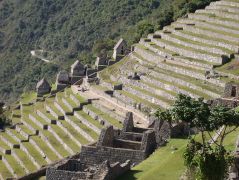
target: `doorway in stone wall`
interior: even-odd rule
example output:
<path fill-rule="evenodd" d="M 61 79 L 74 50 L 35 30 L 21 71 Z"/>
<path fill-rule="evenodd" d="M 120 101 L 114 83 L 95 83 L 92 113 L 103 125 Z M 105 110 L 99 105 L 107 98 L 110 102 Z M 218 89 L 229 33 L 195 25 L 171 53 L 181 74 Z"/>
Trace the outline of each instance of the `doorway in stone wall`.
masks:
<path fill-rule="evenodd" d="M 234 97 L 236 97 L 237 91 L 237 87 L 236 86 L 232 86 L 231 96 Z"/>

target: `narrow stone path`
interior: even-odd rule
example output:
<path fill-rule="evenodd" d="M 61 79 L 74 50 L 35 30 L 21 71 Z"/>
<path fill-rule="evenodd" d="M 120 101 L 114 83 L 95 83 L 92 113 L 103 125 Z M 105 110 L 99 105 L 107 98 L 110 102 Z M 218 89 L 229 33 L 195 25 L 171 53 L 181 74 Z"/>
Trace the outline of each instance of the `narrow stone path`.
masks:
<path fill-rule="evenodd" d="M 30 52 L 32 56 L 37 58 L 47 63 L 52 63 L 50 60 L 43 58 L 37 55 L 35 50 L 33 50 Z M 40 51 L 42 51 L 41 49 Z"/>

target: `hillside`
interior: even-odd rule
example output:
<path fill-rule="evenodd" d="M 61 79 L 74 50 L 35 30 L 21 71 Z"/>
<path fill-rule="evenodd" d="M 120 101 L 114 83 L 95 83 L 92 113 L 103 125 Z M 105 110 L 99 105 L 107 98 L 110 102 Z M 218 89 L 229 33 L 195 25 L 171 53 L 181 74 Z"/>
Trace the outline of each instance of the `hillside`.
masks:
<path fill-rule="evenodd" d="M 188 12 L 192 12 L 198 8 L 202 8 L 212 0 L 192 0 L 188 1 L 184 0 L 138 0 L 134 1 L 126 0 L 120 0 L 114 1 L 106 0 L 100 1 L 96 0 L 92 1 L 84 0 L 80 1 L 74 0 L 43 0 L 2 0 L 0 3 L 0 60 L 1 64 L 0 69 L 0 100 L 14 101 L 22 93 L 34 88 L 37 81 L 44 76 L 50 77 L 52 81 L 59 69 L 67 69 L 74 60 L 78 58 L 83 62 L 89 64 L 95 60 L 94 56 L 98 54 L 100 50 L 107 51 L 112 48 L 115 41 L 121 36 L 125 37 L 129 44 L 138 41 L 141 35 L 146 34 L 162 27 Z M 40 60 L 31 56 L 30 50 L 44 50 L 42 56 L 53 61 L 54 63 L 47 64 Z"/>
<path fill-rule="evenodd" d="M 43 97 L 36 97 L 36 93 L 25 93 L 17 107 L 13 108 L 12 115 L 13 126 L 0 132 L 0 180 L 9 177 L 20 177 L 65 157 L 71 156 L 80 151 L 82 146 L 96 141 L 102 128 L 111 125 L 116 129 L 120 129 L 128 111 L 134 112 L 134 124 L 140 127 L 148 127 L 150 117 L 158 108 L 165 109 L 171 106 L 179 93 L 186 94 L 195 98 L 202 97 L 207 100 L 217 98 L 223 95 L 226 83 L 232 81 L 239 83 L 237 69 L 227 68 L 237 63 L 239 48 L 239 0 L 223 0 L 212 3 L 204 9 L 198 10 L 178 19 L 169 25 L 148 34 L 133 45 L 134 50 L 118 61 L 99 72 L 99 84 L 95 83 L 89 84 L 87 90 L 81 90 L 84 85 L 74 84 L 55 94 L 48 94 Z M 152 178 L 155 173 L 166 167 L 164 163 L 180 160 L 180 156 L 186 144 L 186 140 L 173 140 L 164 148 L 160 149 L 148 159 L 137 166 L 124 177 L 131 179 L 138 178 Z M 27 67 L 32 72 L 44 73 L 43 69 L 54 75 L 50 67 L 57 71 L 57 66 L 53 64 L 49 65 L 42 62 L 31 59 L 29 54 L 29 63 Z M 184 169 L 182 162 L 177 166 L 173 166 L 168 170 L 177 171 L 171 178 L 179 177 Z M 227 141 L 230 150 L 236 138 L 237 130 Z M 169 149 L 171 145 L 179 149 L 173 155 Z M 18 79 L 18 84 L 14 84 L 19 90 L 23 82 Z M 161 163 L 156 164 L 162 156 L 168 156 Z M 162 177 L 169 172 L 160 172 Z M 24 6 L 24 1 L 17 1 Z M 63 64 L 72 62 L 59 61 Z M 42 65 L 42 69 L 33 69 L 38 67 Z M 35 75 L 31 77 L 38 79 Z M 45 76 L 50 77 L 46 72 Z M 152 164 L 156 166 L 152 168 Z"/>

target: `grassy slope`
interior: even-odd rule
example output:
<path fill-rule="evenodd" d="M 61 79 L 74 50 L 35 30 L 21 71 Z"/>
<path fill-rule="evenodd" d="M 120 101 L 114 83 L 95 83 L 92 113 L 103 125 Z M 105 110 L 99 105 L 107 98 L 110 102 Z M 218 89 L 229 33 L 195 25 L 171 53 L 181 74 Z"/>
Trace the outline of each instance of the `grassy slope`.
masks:
<path fill-rule="evenodd" d="M 121 180 L 131 180 L 135 179 L 144 180 L 156 180 L 160 179 L 167 180 L 175 180 L 179 179 L 179 178 L 185 170 L 185 167 L 183 162 L 183 158 L 182 156 L 185 149 L 187 143 L 187 139 L 171 139 L 167 146 L 161 148 L 154 153 L 147 159 L 138 165 L 136 166 L 130 171 L 123 176 L 118 179 Z M 237 129 L 237 130 L 230 134 L 225 140 L 225 144 L 227 149 L 233 151 L 235 147 L 235 143 L 238 133 L 239 133 L 239 129 Z M 173 148 L 177 148 L 176 152 L 172 150 Z"/>

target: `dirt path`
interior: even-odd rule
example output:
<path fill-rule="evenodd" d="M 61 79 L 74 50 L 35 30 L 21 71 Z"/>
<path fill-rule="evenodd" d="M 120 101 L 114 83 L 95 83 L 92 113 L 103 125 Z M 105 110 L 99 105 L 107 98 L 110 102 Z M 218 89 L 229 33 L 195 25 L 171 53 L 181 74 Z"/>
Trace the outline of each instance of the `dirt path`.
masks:
<path fill-rule="evenodd" d="M 35 50 L 34 50 L 30 52 L 32 56 L 37 58 L 47 63 L 51 63 L 51 61 L 47 59 L 45 59 L 37 55 Z M 37 50 L 40 51 L 42 50 Z"/>

